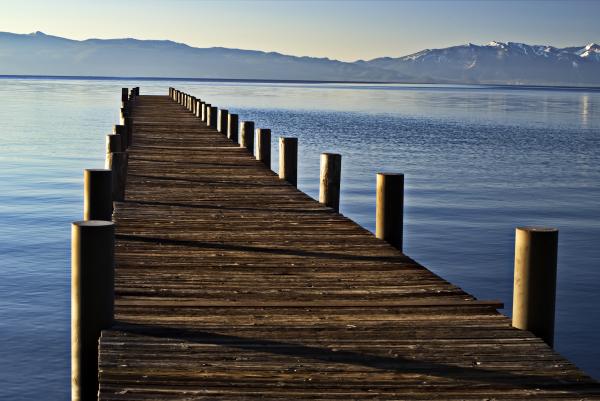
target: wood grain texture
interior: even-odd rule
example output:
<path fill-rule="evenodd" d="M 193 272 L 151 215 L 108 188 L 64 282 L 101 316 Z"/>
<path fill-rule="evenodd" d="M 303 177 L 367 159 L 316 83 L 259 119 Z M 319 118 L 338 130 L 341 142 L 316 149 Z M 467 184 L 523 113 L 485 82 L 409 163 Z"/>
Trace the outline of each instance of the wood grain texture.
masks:
<path fill-rule="evenodd" d="M 131 111 L 134 142 L 130 149 L 125 201 L 115 203 L 116 241 L 116 326 L 102 332 L 99 350 L 100 400 L 444 400 L 600 399 L 600 386 L 529 332 L 512 328 L 508 318 L 497 312 L 498 302 L 479 300 L 437 276 L 362 227 L 296 189 L 224 135 L 211 128 L 167 96 L 139 96 Z"/>

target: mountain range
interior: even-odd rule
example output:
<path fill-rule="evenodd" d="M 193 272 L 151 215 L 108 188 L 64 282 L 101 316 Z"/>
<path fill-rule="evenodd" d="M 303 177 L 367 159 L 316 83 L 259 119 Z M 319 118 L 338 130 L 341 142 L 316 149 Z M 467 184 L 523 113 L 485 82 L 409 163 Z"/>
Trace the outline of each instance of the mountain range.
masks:
<path fill-rule="evenodd" d="M 506 43 L 493 41 L 485 45 L 468 44 L 439 49 L 428 49 L 402 57 L 383 57 L 365 61 L 346 62 L 324 58 L 290 56 L 279 53 L 217 47 L 197 48 L 170 41 L 126 39 L 103 39 L 72 40 L 37 32 L 30 34 L 19 34 L 0 32 L 0 75 L 93 76 L 197 78 L 277 80 L 436 83 L 467 83 L 541 85 L 600 86 L 600 46 L 593 43 L 583 46 L 561 48 L 545 45 L 531 45 L 510 42 Z"/>

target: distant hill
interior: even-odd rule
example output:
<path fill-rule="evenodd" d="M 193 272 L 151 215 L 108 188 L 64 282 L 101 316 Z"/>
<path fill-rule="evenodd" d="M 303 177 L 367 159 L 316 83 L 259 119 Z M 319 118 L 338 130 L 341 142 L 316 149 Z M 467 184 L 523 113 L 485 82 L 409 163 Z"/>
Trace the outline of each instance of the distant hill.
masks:
<path fill-rule="evenodd" d="M 196 48 L 180 43 L 165 41 L 126 39 L 92 39 L 77 41 L 36 32 L 31 34 L 0 33 L 0 75 L 118 76 L 192 78 L 253 79 L 337 81 L 473 83 L 561 85 L 587 85 L 600 86 L 600 46 L 595 44 L 560 49 L 549 46 L 534 46 L 516 43 L 495 42 L 482 46 L 472 44 L 441 49 L 426 50 L 407 56 L 396 58 L 385 57 L 367 61 L 345 62 L 323 58 L 289 56 L 278 53 L 215 47 L 209 48 Z"/>

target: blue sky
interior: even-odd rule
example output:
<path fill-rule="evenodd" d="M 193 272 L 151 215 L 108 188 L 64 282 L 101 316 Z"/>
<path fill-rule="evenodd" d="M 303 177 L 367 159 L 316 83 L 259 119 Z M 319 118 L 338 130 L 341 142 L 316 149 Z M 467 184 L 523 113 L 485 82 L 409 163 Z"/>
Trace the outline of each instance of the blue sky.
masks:
<path fill-rule="evenodd" d="M 600 0 L 537 0 L 397 1 L 249 1 L 151 0 L 2 0 L 0 31 L 23 33 L 38 31 L 76 39 L 130 37 L 145 39 L 169 39 L 200 47 L 218 46 L 281 52 L 288 54 L 327 57 L 345 60 L 368 59 L 381 56 L 400 56 L 428 48 L 434 48 L 466 43 L 486 43 L 492 40 L 511 41 L 559 46 L 581 45 L 600 41 Z"/>

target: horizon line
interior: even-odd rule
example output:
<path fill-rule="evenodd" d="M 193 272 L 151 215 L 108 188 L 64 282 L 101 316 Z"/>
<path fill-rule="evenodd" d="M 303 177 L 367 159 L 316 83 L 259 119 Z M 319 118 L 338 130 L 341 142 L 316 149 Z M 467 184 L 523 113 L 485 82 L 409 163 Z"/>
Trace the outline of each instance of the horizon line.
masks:
<path fill-rule="evenodd" d="M 116 80 L 121 81 L 130 80 L 153 81 L 177 81 L 200 82 L 229 82 L 252 83 L 284 83 L 307 84 L 345 84 L 378 85 L 400 85 L 413 86 L 417 85 L 428 86 L 442 86 L 446 87 L 450 86 L 456 89 L 481 89 L 500 88 L 520 90 L 560 90 L 583 91 L 600 91 L 600 86 L 576 86 L 554 85 L 498 84 L 472 83 L 448 83 L 440 82 L 436 83 L 428 82 L 373 81 L 351 81 L 337 80 L 333 81 L 323 80 L 291 80 L 263 79 L 217 78 L 172 77 L 117 76 L 101 76 L 69 75 L 34 75 L 0 74 L 0 79 L 52 79 L 75 80 Z"/>

